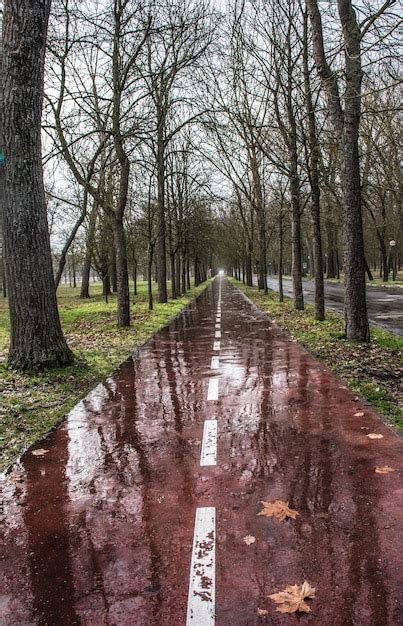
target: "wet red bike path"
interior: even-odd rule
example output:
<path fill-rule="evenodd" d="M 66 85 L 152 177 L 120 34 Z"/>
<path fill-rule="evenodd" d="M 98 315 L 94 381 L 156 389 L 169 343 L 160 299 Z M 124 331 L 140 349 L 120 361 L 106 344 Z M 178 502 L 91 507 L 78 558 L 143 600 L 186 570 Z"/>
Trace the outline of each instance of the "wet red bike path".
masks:
<path fill-rule="evenodd" d="M 375 474 L 376 466 L 401 467 L 402 442 L 381 420 L 320 363 L 278 329 L 231 284 L 222 279 L 221 351 L 213 351 L 219 278 L 194 303 L 88 395 L 50 435 L 26 452 L 4 483 L 4 536 L 0 622 L 9 625 L 185 625 L 186 619 L 195 512 L 198 507 L 216 508 L 216 572 L 215 624 L 229 626 L 262 624 L 391 625 L 403 623 L 398 602 L 402 587 L 402 473 Z M 281 590 L 288 584 L 301 584 L 306 578 L 317 590 L 310 615 L 280 615 L 267 595 Z M 199 464 L 204 419 L 218 420 L 217 466 L 203 467 Z M 285 522 L 257 515 L 262 508 L 260 501 L 286 500 L 300 515 Z M 219 378 L 218 401 L 207 400 L 209 379 Z M 219 369 L 211 370 L 211 356 L 220 356 Z M 246 546 L 243 539 L 247 534 L 256 537 L 255 543 Z M 42 456 L 33 456 L 33 449 L 49 450 Z M 383 434 L 383 439 L 368 439 L 368 433 Z M 257 608 L 269 610 L 266 617 L 257 616 Z"/>

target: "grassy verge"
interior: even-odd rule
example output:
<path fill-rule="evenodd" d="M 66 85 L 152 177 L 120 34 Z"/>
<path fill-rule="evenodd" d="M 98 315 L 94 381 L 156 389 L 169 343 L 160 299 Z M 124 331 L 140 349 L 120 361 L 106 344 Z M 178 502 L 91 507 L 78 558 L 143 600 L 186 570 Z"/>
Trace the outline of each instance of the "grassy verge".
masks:
<path fill-rule="evenodd" d="M 279 302 L 278 294 L 272 291 L 266 296 L 255 287 L 248 287 L 233 279 L 229 279 L 237 286 L 277 324 L 288 332 L 339 376 L 343 378 L 349 386 L 370 402 L 370 404 L 394 426 L 399 429 L 403 429 L 403 415 L 400 383 L 403 371 L 402 355 L 403 341 L 401 337 L 377 328 L 371 328 L 371 344 L 364 344 L 348 341 L 343 338 L 343 321 L 340 315 L 327 311 L 325 322 L 319 322 L 314 319 L 314 306 L 306 305 L 305 311 L 295 311 L 291 299 L 286 298 L 283 304 Z"/>
<path fill-rule="evenodd" d="M 54 370 L 19 372 L 6 370 L 6 358 L 9 340 L 9 324 L 7 302 L 0 298 L 0 443 L 2 454 L 0 469 L 4 470 L 23 449 L 35 441 L 53 426 L 96 384 L 115 369 L 130 353 L 177 313 L 205 288 L 206 283 L 192 289 L 182 298 L 163 304 L 155 303 L 153 312 L 148 312 L 146 283 L 139 283 L 136 303 L 132 307 L 132 324 L 130 328 L 120 329 L 116 327 L 116 296 L 112 296 L 107 305 L 101 294 L 101 285 L 90 286 L 93 296 L 88 300 L 79 300 L 79 290 L 63 286 L 58 291 L 59 308 L 63 329 L 68 341 L 76 356 L 76 362 L 71 366 Z"/>

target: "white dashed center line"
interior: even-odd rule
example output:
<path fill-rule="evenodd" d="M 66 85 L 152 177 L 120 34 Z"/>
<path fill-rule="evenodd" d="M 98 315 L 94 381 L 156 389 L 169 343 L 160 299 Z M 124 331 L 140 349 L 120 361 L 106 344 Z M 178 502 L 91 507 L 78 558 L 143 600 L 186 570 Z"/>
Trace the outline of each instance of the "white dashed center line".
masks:
<path fill-rule="evenodd" d="M 220 351 L 220 341 L 214 341 L 213 346 L 213 351 Z"/>
<path fill-rule="evenodd" d="M 195 523 L 190 575 L 186 626 L 214 626 L 215 620 L 215 507 L 203 507 L 196 509 Z"/>
<path fill-rule="evenodd" d="M 219 357 L 217 356 L 213 356 L 211 360 L 211 366 L 210 366 L 212 370 L 217 369 L 219 369 L 220 366 L 219 361 Z"/>
<path fill-rule="evenodd" d="M 219 384 L 219 379 L 217 378 L 210 378 L 209 381 L 208 391 L 207 398 L 208 401 L 214 401 L 218 400 Z"/>
<path fill-rule="evenodd" d="M 206 420 L 204 423 L 204 427 L 202 444 L 200 464 L 202 466 L 212 466 L 216 465 L 217 460 L 217 431 L 218 429 L 217 420 Z"/>

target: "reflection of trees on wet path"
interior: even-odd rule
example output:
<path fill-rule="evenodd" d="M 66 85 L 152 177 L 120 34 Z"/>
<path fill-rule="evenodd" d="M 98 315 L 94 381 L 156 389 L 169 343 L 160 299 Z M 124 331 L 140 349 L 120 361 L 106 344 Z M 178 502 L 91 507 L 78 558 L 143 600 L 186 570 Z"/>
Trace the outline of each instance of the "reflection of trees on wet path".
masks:
<path fill-rule="evenodd" d="M 172 346 L 167 348 L 165 352 L 165 363 L 174 422 L 174 428 L 176 435 L 176 445 L 175 460 L 177 469 L 181 472 L 183 480 L 179 498 L 179 503 L 189 505 L 193 499 L 194 478 L 189 465 L 189 461 L 192 457 L 192 452 L 190 444 L 183 436 L 183 414 L 186 410 L 187 421 L 190 422 L 193 418 L 190 405 L 186 397 L 186 392 L 181 381 L 186 380 L 191 376 L 189 365 L 186 354 L 186 348 L 184 348 L 183 357 L 184 367 L 181 372 L 180 361 L 178 351 L 177 343 L 173 341 L 174 351 Z M 172 351 L 174 354 L 175 363 L 173 362 Z"/>
<path fill-rule="evenodd" d="M 366 617 L 375 625 L 388 624 L 386 592 L 379 566 L 380 546 L 374 510 L 377 506 L 378 496 L 368 485 L 366 478 L 373 469 L 363 460 L 352 460 L 350 446 L 345 446 L 342 441 L 335 441 L 332 435 L 332 396 L 329 385 L 329 374 L 321 369 L 313 370 L 306 355 L 299 353 L 297 384 L 300 390 L 300 400 L 305 409 L 301 413 L 301 430 L 294 441 L 294 449 L 299 458 L 294 469 L 294 477 L 290 486 L 290 500 L 302 515 L 296 520 L 296 529 L 299 535 L 298 548 L 302 572 L 323 561 L 331 565 L 325 569 L 329 577 L 327 583 L 330 589 L 340 589 L 343 612 L 343 625 L 355 624 L 362 609 L 361 605 L 364 593 L 373 614 Z M 348 548 L 345 554 L 340 554 L 340 537 L 332 532 L 337 522 L 338 511 L 350 506 L 354 513 L 349 514 L 347 509 L 343 516 L 343 524 L 347 524 L 346 533 L 354 529 L 349 537 Z M 343 559 L 348 559 L 348 575 L 342 582 L 339 577 L 340 566 Z M 308 385 L 312 385 L 315 380 L 316 397 L 309 393 Z M 317 527 L 307 535 L 307 528 Z M 304 514 L 308 516 L 304 522 Z"/>
<path fill-rule="evenodd" d="M 73 570 L 71 561 L 68 512 L 69 499 L 65 471 L 67 456 L 68 434 L 66 428 L 57 428 L 42 445 L 54 447 L 57 460 L 52 459 L 51 471 L 46 474 L 49 467 L 50 457 L 36 457 L 27 453 L 24 458 L 24 465 L 26 472 L 26 493 L 23 511 L 23 518 L 27 535 L 27 551 L 32 597 L 32 609 L 35 619 L 40 626 L 58 625 L 73 626 L 80 623 L 74 607 L 75 599 Z"/>
<path fill-rule="evenodd" d="M 152 470 L 150 460 L 150 454 L 145 441 L 138 429 L 138 420 L 139 416 L 137 404 L 136 381 L 139 364 L 136 360 L 133 364 L 134 373 L 132 389 L 131 387 L 132 396 L 128 406 L 128 413 L 124 423 L 124 429 L 122 433 L 123 439 L 128 445 L 133 447 L 138 456 L 138 465 L 141 478 L 141 482 L 143 497 L 143 514 L 144 534 L 147 540 L 149 548 L 150 568 L 150 584 L 146 589 L 142 590 L 155 594 L 153 597 L 153 616 L 157 616 L 160 603 L 159 600 L 159 592 L 161 588 L 159 572 L 161 559 L 158 543 L 155 539 L 155 527 L 158 521 L 153 519 L 151 502 Z M 122 403 L 125 408 L 126 394 L 122 389 Z"/>
<path fill-rule="evenodd" d="M 345 624 L 355 624 L 362 610 L 361 602 L 364 596 L 371 608 L 372 614 L 368 623 L 378 626 L 394 622 L 389 620 L 388 611 L 387 592 L 384 582 L 384 576 L 382 569 L 380 543 L 376 517 L 374 512 L 379 506 L 379 494 L 367 480 L 368 473 L 375 471 L 372 464 L 363 459 L 355 458 L 350 469 L 352 497 L 355 507 L 354 516 L 351 523 L 352 530 L 349 534 L 350 551 L 347 584 L 343 598 L 346 611 L 346 619 Z"/>

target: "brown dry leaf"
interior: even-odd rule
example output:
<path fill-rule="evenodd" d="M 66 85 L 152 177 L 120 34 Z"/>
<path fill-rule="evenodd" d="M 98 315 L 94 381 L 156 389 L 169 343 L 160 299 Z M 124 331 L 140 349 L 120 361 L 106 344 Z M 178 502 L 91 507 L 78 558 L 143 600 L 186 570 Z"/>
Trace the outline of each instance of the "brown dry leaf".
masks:
<path fill-rule="evenodd" d="M 246 545 L 250 545 L 254 543 L 255 543 L 256 539 L 255 537 L 251 535 L 248 535 L 244 537 L 243 540 Z"/>
<path fill-rule="evenodd" d="M 316 589 L 312 587 L 306 580 L 302 585 L 289 585 L 281 592 L 269 595 L 268 597 L 274 601 L 275 603 L 279 605 L 276 610 L 281 613 L 287 613 L 302 612 L 309 613 L 311 610 L 307 603 L 305 602 L 305 598 L 314 598 Z"/>
<path fill-rule="evenodd" d="M 383 435 L 378 433 L 370 433 L 366 435 L 369 439 L 379 439 L 383 438 Z"/>
<path fill-rule="evenodd" d="M 289 503 L 283 501 L 277 500 L 273 502 L 269 502 L 261 501 L 264 507 L 264 509 L 257 514 L 262 515 L 269 517 L 273 516 L 280 521 L 284 521 L 288 517 L 295 519 L 299 513 L 295 510 L 291 509 L 288 505 Z"/>
<path fill-rule="evenodd" d="M 354 416 L 355 417 L 362 417 L 364 416 L 364 412 L 363 411 L 359 411 L 355 413 Z"/>
<path fill-rule="evenodd" d="M 264 616 L 268 615 L 268 610 L 264 609 L 262 609 L 258 608 L 257 611 L 257 615 L 260 616 Z"/>
<path fill-rule="evenodd" d="M 397 470 L 387 465 L 386 466 L 376 467 L 375 469 L 375 473 L 385 474 L 389 473 L 394 472 Z"/>
<path fill-rule="evenodd" d="M 33 451 L 32 450 L 32 455 L 37 456 L 42 456 L 47 453 L 49 452 L 49 450 L 39 448 L 41 449 L 37 449 Z"/>

